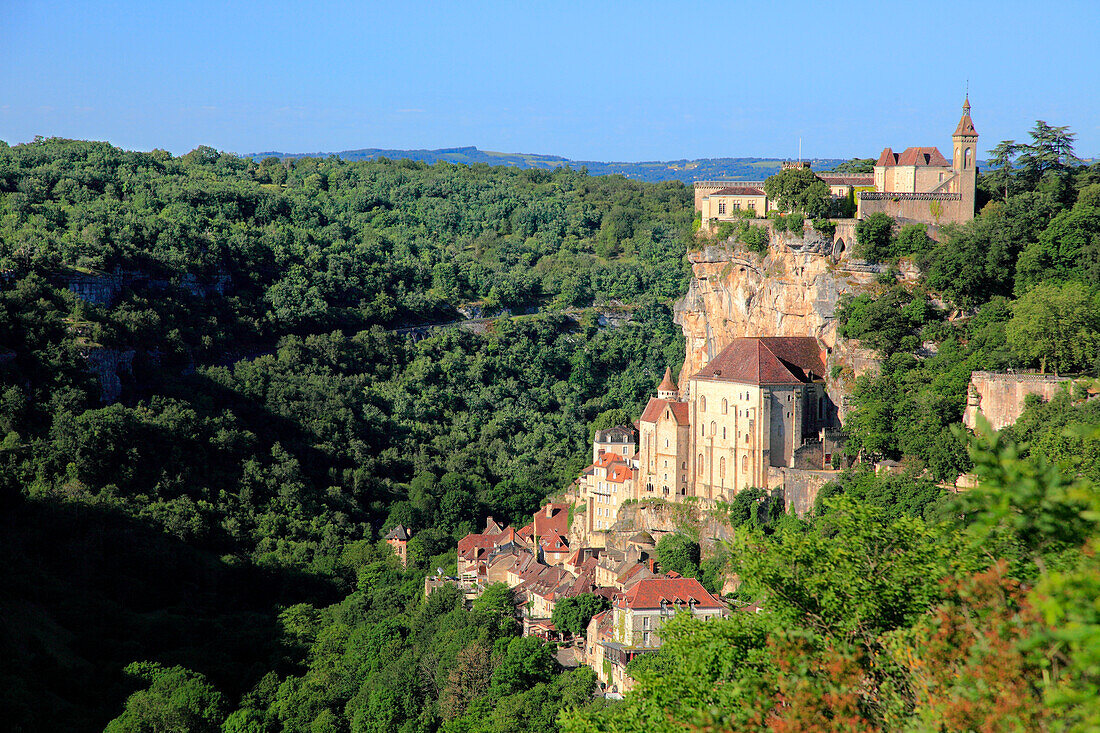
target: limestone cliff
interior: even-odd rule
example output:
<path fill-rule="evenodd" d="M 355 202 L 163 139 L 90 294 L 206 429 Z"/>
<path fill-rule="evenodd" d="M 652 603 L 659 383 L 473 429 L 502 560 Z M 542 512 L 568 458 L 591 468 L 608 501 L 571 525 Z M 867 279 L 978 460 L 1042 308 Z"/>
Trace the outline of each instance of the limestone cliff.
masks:
<path fill-rule="evenodd" d="M 803 236 L 773 235 L 767 256 L 761 256 L 729 242 L 689 254 L 693 275 L 687 294 L 675 305 L 675 317 L 686 337 L 686 359 L 680 375 L 680 386 L 735 338 L 750 336 L 815 336 L 829 351 L 829 364 L 847 367 L 846 375 L 858 374 L 877 365 L 874 354 L 838 339 L 835 309 L 842 293 L 858 293 L 872 288 L 880 267 L 847 258 L 842 241 L 810 231 Z M 843 394 L 833 394 L 834 401 L 841 406 Z M 837 385 L 830 384 L 831 394 Z"/>

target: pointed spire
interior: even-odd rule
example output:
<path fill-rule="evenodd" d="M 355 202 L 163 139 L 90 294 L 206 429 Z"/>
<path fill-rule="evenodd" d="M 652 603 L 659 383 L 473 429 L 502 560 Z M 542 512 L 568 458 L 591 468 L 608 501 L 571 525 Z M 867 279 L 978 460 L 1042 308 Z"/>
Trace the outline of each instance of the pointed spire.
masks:
<path fill-rule="evenodd" d="M 977 137 L 977 133 L 971 118 L 971 108 L 967 94 L 964 100 L 962 115 L 954 133 L 953 137 L 965 136 L 968 137 Z"/>
<path fill-rule="evenodd" d="M 672 381 L 670 368 L 666 367 L 663 379 L 658 388 L 658 392 L 664 392 L 677 391 L 678 389 L 677 385 Z"/>

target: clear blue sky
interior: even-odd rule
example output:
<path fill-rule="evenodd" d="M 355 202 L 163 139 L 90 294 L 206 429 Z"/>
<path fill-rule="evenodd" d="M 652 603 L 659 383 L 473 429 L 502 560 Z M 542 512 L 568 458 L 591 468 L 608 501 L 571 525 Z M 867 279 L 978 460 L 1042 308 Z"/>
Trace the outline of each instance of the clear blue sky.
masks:
<path fill-rule="evenodd" d="M 41 135 L 105 140 L 130 149 L 164 148 L 179 154 L 204 143 L 228 151 L 333 151 L 365 147 L 428 148 L 473 145 L 489 150 L 560 154 L 574 159 L 641 160 L 731 156 L 796 156 L 800 136 L 806 157 L 873 156 L 885 146 L 937 145 L 947 153 L 968 78 L 982 153 L 1003 138 L 1023 139 L 1035 119 L 1073 127 L 1081 155 L 1100 154 L 1100 2 L 933 1 L 753 2 L 419 2 L 266 2 L 143 0 L 67 2 L 1 0 L 0 13 L 0 139 L 13 144 Z"/>

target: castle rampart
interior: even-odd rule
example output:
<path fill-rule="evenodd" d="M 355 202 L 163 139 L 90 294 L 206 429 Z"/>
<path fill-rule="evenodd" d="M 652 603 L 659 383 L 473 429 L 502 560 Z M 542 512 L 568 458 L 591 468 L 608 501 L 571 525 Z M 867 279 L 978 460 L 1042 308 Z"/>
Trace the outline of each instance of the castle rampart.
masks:
<path fill-rule="evenodd" d="M 963 420 L 964 424 L 972 430 L 977 426 L 977 415 L 982 415 L 996 431 L 1014 424 L 1023 411 L 1027 395 L 1036 395 L 1047 402 L 1054 397 L 1072 381 L 1069 377 L 1028 373 L 1000 373 L 980 371 L 972 373 Z"/>

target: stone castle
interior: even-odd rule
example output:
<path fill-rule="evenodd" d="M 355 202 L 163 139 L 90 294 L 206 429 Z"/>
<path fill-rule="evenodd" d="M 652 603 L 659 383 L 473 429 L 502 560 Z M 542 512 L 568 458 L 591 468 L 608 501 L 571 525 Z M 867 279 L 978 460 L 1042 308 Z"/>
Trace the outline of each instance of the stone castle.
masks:
<path fill-rule="evenodd" d="M 903 223 L 921 223 L 931 225 L 966 222 L 973 218 L 975 209 L 977 166 L 976 161 L 978 134 L 971 118 L 971 107 L 967 96 L 962 109 L 962 115 L 952 135 L 952 158 L 949 162 L 935 146 L 908 147 L 898 154 L 887 146 L 876 160 L 872 175 L 842 175 L 823 173 L 817 174 L 829 187 L 833 197 L 855 196 L 857 203 L 857 220 L 880 211 Z M 739 219 L 747 213 L 762 218 L 775 209 L 775 204 L 767 198 L 762 181 L 700 181 L 695 184 L 695 208 L 706 225 Z M 808 163 L 800 162 L 792 165 L 808 167 Z"/>

